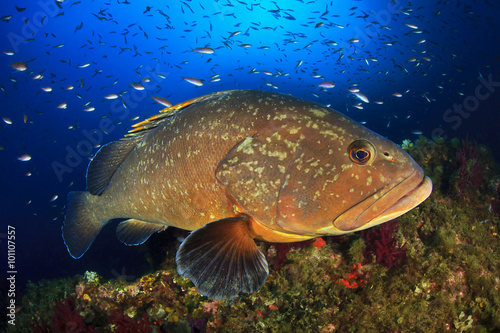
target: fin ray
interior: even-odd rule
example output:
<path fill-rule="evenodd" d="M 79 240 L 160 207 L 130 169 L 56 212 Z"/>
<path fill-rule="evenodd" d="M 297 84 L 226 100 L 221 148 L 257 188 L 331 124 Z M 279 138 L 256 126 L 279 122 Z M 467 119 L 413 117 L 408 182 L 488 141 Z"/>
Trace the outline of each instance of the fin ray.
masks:
<path fill-rule="evenodd" d="M 94 214 L 90 213 L 88 203 L 90 194 L 87 192 L 70 192 L 68 195 L 68 201 L 67 212 L 62 230 L 62 235 L 68 251 L 73 258 L 78 259 L 86 252 L 102 228 L 106 221 L 96 219 Z"/>
<path fill-rule="evenodd" d="M 190 279 L 196 286 L 200 293 L 215 300 L 234 298 L 241 291 L 248 293 L 258 290 L 266 280 L 268 273 L 267 261 L 251 237 L 248 224 L 250 222 L 247 216 L 240 216 L 220 220 L 207 224 L 201 228 L 192 232 L 182 243 L 177 253 L 176 258 L 178 273 Z"/>
<path fill-rule="evenodd" d="M 131 126 L 134 128 L 128 132 L 125 137 L 134 137 L 138 135 L 142 135 L 146 134 L 150 131 L 157 127 L 169 118 L 184 109 L 195 104 L 219 97 L 235 91 L 233 90 L 227 90 L 205 95 L 191 99 L 187 101 L 162 109 L 159 114 L 154 115 L 149 118 L 142 121 Z"/>
<path fill-rule="evenodd" d="M 140 137 L 129 138 L 109 143 L 101 147 L 90 163 L 87 170 L 87 187 L 90 193 L 96 195 L 100 195 L 107 187 L 113 175 L 121 164 L 126 158 L 128 155 L 142 139 L 142 136 Z"/>

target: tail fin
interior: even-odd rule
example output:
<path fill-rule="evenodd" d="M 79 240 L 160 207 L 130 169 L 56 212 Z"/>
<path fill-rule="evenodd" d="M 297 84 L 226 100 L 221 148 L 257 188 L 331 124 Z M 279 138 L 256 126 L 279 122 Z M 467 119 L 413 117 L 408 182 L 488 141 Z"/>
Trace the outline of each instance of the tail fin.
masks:
<path fill-rule="evenodd" d="M 68 202 L 64 225 L 62 228 L 62 236 L 68 251 L 73 258 L 78 259 L 86 252 L 102 228 L 106 221 L 98 220 L 93 212 L 89 210 L 90 206 L 89 199 L 91 195 L 89 192 L 70 192 L 68 195 Z"/>

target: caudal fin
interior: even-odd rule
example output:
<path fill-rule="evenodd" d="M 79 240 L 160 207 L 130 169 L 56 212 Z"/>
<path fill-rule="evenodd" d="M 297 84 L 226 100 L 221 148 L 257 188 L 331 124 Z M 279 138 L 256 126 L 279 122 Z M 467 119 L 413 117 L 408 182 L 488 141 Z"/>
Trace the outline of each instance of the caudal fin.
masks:
<path fill-rule="evenodd" d="M 102 228 L 105 221 L 98 220 L 93 212 L 88 209 L 90 208 L 89 197 L 92 195 L 88 192 L 70 192 L 68 195 L 67 211 L 64 224 L 62 228 L 62 236 L 68 251 L 73 258 L 78 259 L 86 252 Z"/>

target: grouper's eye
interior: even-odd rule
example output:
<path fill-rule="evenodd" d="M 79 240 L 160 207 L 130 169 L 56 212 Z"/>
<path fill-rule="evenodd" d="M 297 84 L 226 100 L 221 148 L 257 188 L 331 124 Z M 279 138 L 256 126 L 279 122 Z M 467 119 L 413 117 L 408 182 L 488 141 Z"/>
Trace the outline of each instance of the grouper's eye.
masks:
<path fill-rule="evenodd" d="M 355 140 L 349 147 L 349 155 L 351 160 L 357 164 L 364 165 L 369 164 L 373 159 L 375 155 L 375 150 L 372 144 L 366 140 Z"/>

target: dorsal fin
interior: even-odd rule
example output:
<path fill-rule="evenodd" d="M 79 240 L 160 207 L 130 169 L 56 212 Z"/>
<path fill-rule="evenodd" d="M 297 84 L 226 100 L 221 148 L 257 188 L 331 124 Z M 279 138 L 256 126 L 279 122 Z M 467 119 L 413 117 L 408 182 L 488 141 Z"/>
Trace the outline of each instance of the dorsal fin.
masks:
<path fill-rule="evenodd" d="M 143 136 L 135 136 L 137 137 L 127 138 L 117 141 L 109 143 L 101 147 L 100 149 L 93 158 L 90 163 L 87 170 L 87 187 L 89 192 L 94 195 L 100 195 L 108 185 L 113 175 L 121 164 L 138 143 L 142 140 Z"/>
<path fill-rule="evenodd" d="M 197 97 L 181 103 L 162 109 L 159 114 L 154 115 L 146 120 L 140 122 L 133 125 L 134 129 L 130 130 L 126 136 L 127 137 L 134 137 L 139 135 L 143 135 L 155 128 L 162 123 L 168 118 L 174 115 L 187 107 L 195 104 L 204 101 L 212 99 L 234 92 L 234 90 L 227 90 Z"/>

